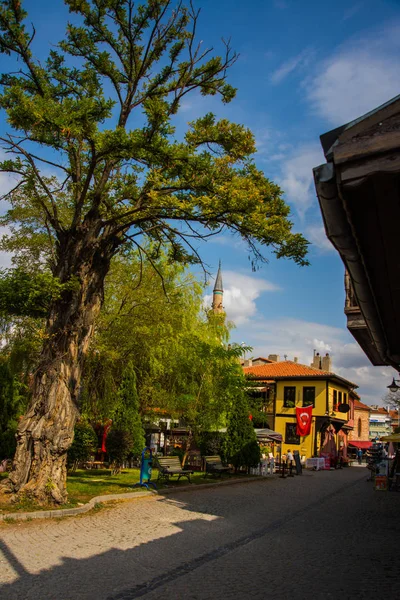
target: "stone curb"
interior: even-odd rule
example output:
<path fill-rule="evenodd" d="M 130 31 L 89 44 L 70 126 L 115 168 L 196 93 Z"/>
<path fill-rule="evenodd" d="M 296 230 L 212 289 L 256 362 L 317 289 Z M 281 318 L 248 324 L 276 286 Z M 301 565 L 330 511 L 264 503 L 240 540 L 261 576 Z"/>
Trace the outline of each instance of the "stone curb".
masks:
<path fill-rule="evenodd" d="M 0 514 L 0 522 L 6 520 L 14 521 L 21 520 L 57 518 L 68 516 L 73 516 L 85 513 L 93 509 L 96 504 L 107 502 L 115 500 L 132 499 L 148 496 L 154 496 L 154 492 L 147 491 L 143 492 L 137 492 L 121 494 L 113 494 L 100 496 L 92 498 L 87 504 L 76 508 L 38 511 L 23 513 L 8 513 Z"/>
<path fill-rule="evenodd" d="M 213 483 L 194 485 L 188 485 L 177 488 L 175 487 L 167 488 L 157 491 L 148 491 L 105 495 L 92 498 L 87 504 L 76 508 L 29 512 L 23 513 L 8 513 L 0 514 L 0 522 L 5 520 L 14 521 L 25 520 L 57 518 L 69 516 L 73 516 L 86 513 L 94 508 L 96 504 L 109 502 L 115 500 L 133 500 L 137 498 L 160 495 L 168 495 L 173 493 L 199 490 L 243 483 L 250 483 L 256 481 L 261 481 L 273 478 L 273 476 L 263 477 L 259 476 L 245 479 L 237 479 L 227 480 Z"/>

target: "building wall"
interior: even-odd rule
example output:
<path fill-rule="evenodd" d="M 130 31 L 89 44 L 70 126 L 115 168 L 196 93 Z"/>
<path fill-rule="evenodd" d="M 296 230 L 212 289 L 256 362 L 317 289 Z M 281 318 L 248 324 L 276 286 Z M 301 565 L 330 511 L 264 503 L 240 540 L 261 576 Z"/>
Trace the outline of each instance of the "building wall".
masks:
<path fill-rule="evenodd" d="M 374 440 L 382 436 L 388 435 L 392 432 L 391 419 L 389 414 L 379 413 L 371 411 L 369 419 L 369 439 Z"/>
<path fill-rule="evenodd" d="M 364 409 L 357 409 L 355 406 L 354 411 L 354 429 L 349 432 L 349 441 L 369 441 L 369 411 Z M 361 427 L 361 433 L 359 433 L 359 422 Z"/>
<path fill-rule="evenodd" d="M 275 418 L 274 429 L 283 435 L 282 453 L 286 453 L 288 449 L 299 451 L 300 455 L 304 455 L 308 458 L 313 456 L 320 451 L 320 436 L 316 424 L 316 417 L 325 417 L 327 412 L 331 416 L 341 420 L 345 423 L 348 417 L 346 413 L 341 413 L 333 410 L 334 394 L 336 390 L 336 398 L 339 398 L 339 392 L 341 392 L 342 402 L 346 399 L 349 403 L 348 396 L 349 389 L 327 380 L 316 380 L 311 379 L 277 381 L 276 386 Z M 295 408 L 303 406 L 303 387 L 315 387 L 315 404 L 312 414 L 313 415 L 310 435 L 301 437 L 298 443 L 296 442 L 287 440 L 287 424 L 296 425 L 296 413 Z M 287 387 L 295 387 L 295 407 L 284 407 L 284 388 Z M 340 444 L 336 435 L 337 448 Z"/>

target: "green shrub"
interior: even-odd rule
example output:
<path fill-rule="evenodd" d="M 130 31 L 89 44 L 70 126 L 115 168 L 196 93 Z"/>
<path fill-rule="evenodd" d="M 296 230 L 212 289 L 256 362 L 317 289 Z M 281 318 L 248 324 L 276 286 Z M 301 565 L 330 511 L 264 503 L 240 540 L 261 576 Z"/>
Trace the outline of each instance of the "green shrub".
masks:
<path fill-rule="evenodd" d="M 198 441 L 199 448 L 202 456 L 210 456 L 217 455 L 221 456 L 222 460 L 226 459 L 225 458 L 225 434 L 218 432 L 206 432 L 202 433 Z"/>
<path fill-rule="evenodd" d="M 131 453 L 134 446 L 134 441 L 131 432 L 115 428 L 110 431 L 107 438 L 107 451 L 113 474 L 120 473 L 123 464 Z"/>
<path fill-rule="evenodd" d="M 170 456 L 178 456 L 181 463 L 182 463 L 185 452 L 185 450 L 181 448 L 173 448 L 171 452 L 170 451 Z"/>
<path fill-rule="evenodd" d="M 237 397 L 233 400 L 232 405 L 228 414 L 227 425 L 227 431 L 225 444 L 227 460 L 234 466 L 236 471 L 244 466 L 248 471 L 250 467 L 257 466 L 260 460 L 260 451 L 256 440 L 256 436 L 252 422 L 249 417 L 250 411 L 247 396 L 243 393 L 238 393 Z"/>
<path fill-rule="evenodd" d="M 74 434 L 74 440 L 68 451 L 67 460 L 68 468 L 74 470 L 77 468 L 78 464 L 89 460 L 96 453 L 97 447 L 97 436 L 91 425 L 85 421 L 81 421 L 76 424 Z"/>

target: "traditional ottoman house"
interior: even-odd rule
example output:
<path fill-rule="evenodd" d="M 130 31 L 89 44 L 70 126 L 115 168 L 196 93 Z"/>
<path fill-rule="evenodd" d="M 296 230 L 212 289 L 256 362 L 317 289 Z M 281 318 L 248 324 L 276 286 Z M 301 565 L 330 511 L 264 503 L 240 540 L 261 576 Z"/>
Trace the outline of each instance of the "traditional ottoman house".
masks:
<path fill-rule="evenodd" d="M 354 401 L 353 399 L 354 421 L 353 429 L 349 432 L 348 441 L 349 447 L 365 450 L 369 448 L 372 444 L 369 436 L 371 407 L 361 402 L 358 395 L 353 391 Z"/>
<path fill-rule="evenodd" d="M 338 455 L 346 456 L 348 432 L 353 425 L 348 425 L 353 401 L 351 395 L 357 386 L 353 383 L 330 371 L 301 364 L 295 361 L 278 361 L 243 367 L 244 372 L 260 394 L 265 393 L 265 404 L 268 421 L 266 426 L 281 434 L 283 438 L 282 450 L 283 454 L 288 450 L 298 450 L 301 456 L 309 457 L 322 455 L 328 455 L 335 459 Z M 311 426 L 307 435 L 298 435 L 298 423 L 299 415 L 311 411 Z M 304 408 L 308 411 L 298 410 Z"/>

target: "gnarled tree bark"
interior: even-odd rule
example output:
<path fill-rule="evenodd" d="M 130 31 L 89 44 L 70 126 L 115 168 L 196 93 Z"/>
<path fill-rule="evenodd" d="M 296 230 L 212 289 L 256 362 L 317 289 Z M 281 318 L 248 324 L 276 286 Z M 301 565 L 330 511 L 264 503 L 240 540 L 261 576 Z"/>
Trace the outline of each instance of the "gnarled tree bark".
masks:
<path fill-rule="evenodd" d="M 34 375 L 32 398 L 30 408 L 20 422 L 17 433 L 17 447 L 12 469 L 8 478 L 2 489 L 19 497 L 28 496 L 40 503 L 65 503 L 67 498 L 66 481 L 66 467 L 67 451 L 73 440 L 74 428 L 79 412 L 78 405 L 83 359 L 93 334 L 95 321 L 102 305 L 104 282 L 115 247 L 115 243 L 99 241 L 92 227 L 61 240 L 58 254 L 60 259 L 55 272 L 62 282 L 71 281 L 71 289 L 52 305 L 46 327 L 45 340 L 37 369 Z"/>

